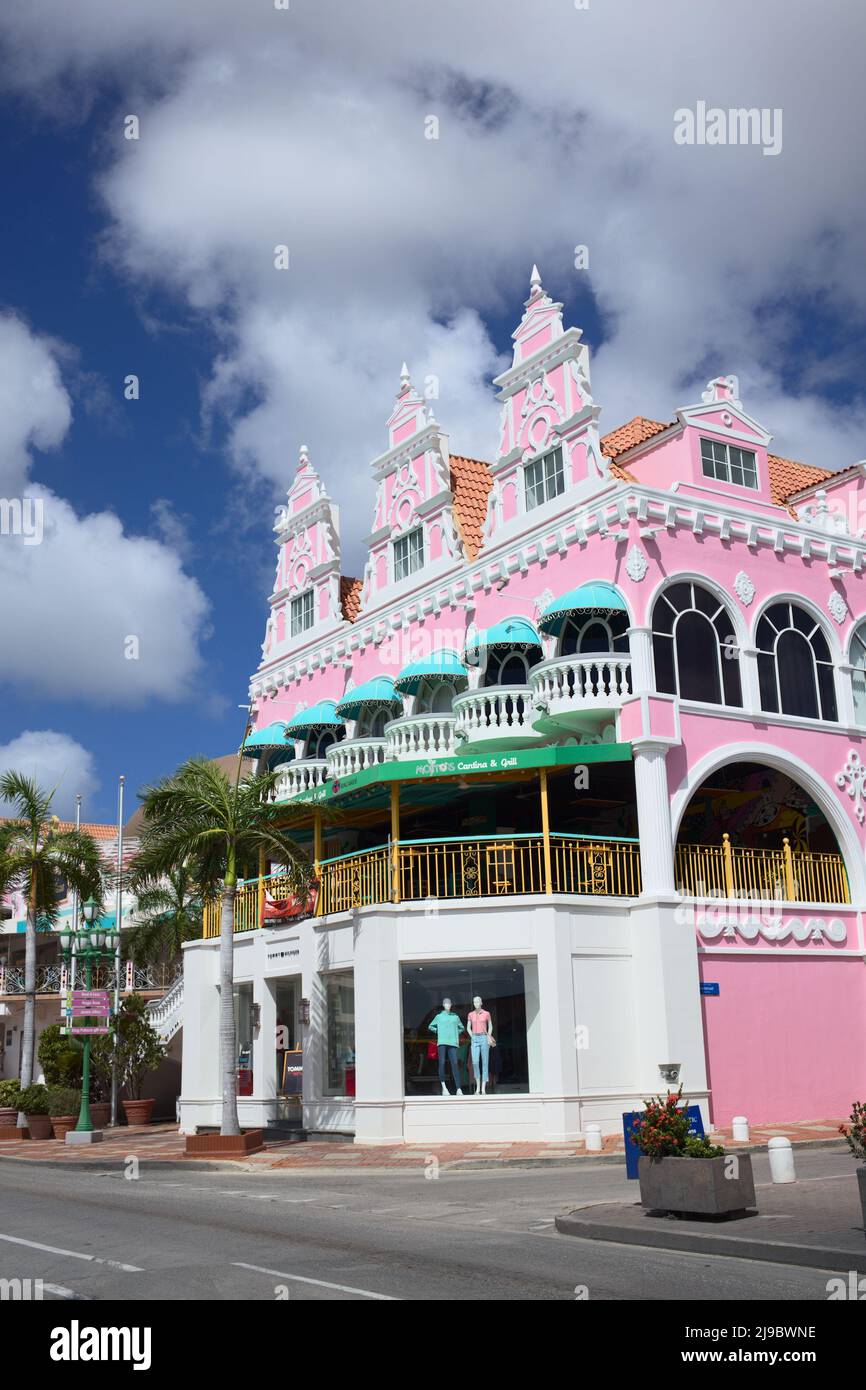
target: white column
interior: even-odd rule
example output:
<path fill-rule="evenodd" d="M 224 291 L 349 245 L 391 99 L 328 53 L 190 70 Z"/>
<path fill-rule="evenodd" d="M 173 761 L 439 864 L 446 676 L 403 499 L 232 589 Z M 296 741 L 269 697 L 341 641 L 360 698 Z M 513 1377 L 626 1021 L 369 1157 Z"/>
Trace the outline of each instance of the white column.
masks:
<path fill-rule="evenodd" d="M 855 727 L 857 722 L 855 714 L 852 683 L 853 669 L 850 663 L 843 662 L 835 669 L 835 686 L 837 698 L 839 723 L 845 727 Z"/>
<path fill-rule="evenodd" d="M 642 626 L 634 626 L 628 629 L 629 649 L 631 665 L 632 691 L 636 694 L 654 691 L 654 676 L 651 628 Z"/>
<path fill-rule="evenodd" d="M 761 706 L 757 659 L 757 648 L 741 647 L 740 652 L 739 668 L 743 706 L 746 711 L 760 712 Z"/>
<path fill-rule="evenodd" d="M 539 1015 L 542 1069 L 541 1086 L 530 1071 L 530 1090 L 543 1092 L 543 1132 L 546 1139 L 574 1139 L 580 1134 L 580 1110 L 578 1097 L 578 1080 L 571 945 L 570 914 L 562 909 L 537 907 L 533 929 L 537 947 Z M 527 989 L 527 1006 L 529 1010 L 531 995 Z M 530 1029 L 533 1021 L 527 1018 Z"/>
<path fill-rule="evenodd" d="M 356 1141 L 370 1143 L 402 1142 L 404 1097 L 401 980 L 397 946 L 398 915 L 387 910 L 362 918 L 356 941 L 354 966 L 355 1008 L 356 1090 L 355 1109 Z"/>
<path fill-rule="evenodd" d="M 666 766 L 667 746 L 647 740 L 633 743 L 635 780 L 642 881 L 642 895 L 672 895 L 676 890 L 673 867 L 673 840 Z"/>
<path fill-rule="evenodd" d="M 195 1133 L 197 1125 L 208 1125 L 221 1122 L 221 1082 L 219 1070 L 219 993 L 217 988 L 219 972 L 218 943 L 194 942 L 183 949 L 184 986 L 182 1048 L 182 1092 L 180 1100 L 180 1133 Z"/>
<path fill-rule="evenodd" d="M 259 1005 L 259 1027 L 253 1038 L 253 1100 L 257 1103 L 256 1107 L 245 1107 L 251 1110 L 255 1109 L 259 1123 L 272 1123 L 276 1116 L 276 1005 L 273 981 L 263 979 L 260 968 L 256 973 L 253 984 L 254 1002 Z M 260 959 L 265 955 L 262 951 Z"/>

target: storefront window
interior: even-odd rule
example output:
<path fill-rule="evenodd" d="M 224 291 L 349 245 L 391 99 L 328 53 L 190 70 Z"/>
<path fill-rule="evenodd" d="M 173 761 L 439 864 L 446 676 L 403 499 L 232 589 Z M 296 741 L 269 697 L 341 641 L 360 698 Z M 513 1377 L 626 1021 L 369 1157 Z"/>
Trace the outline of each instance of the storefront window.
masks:
<path fill-rule="evenodd" d="M 535 961 L 503 960 L 401 965 L 402 979 L 405 1095 L 424 1096 L 441 1094 L 437 1033 L 431 1030 L 430 1023 L 443 1009 L 443 1000 L 451 999 L 451 1013 L 456 1015 L 460 1023 L 455 1061 L 461 1090 L 466 1094 L 474 1093 L 476 1080 L 467 1017 L 474 1009 L 474 998 L 481 997 L 483 1010 L 490 1012 L 493 1040 L 489 1047 L 487 1094 L 526 1094 L 537 1075 L 535 1060 L 538 1038 L 537 970 Z M 450 1054 L 443 1057 L 447 1090 L 453 1095 L 457 1087 Z M 483 1058 L 478 1057 L 477 1065 L 483 1081 Z"/>
<path fill-rule="evenodd" d="M 253 986 L 251 982 L 246 982 L 235 987 L 234 996 L 236 1038 L 238 1050 L 238 1060 L 237 1064 L 240 1069 L 252 1069 L 252 1059 L 253 1032 L 252 1023 Z"/>
<path fill-rule="evenodd" d="M 354 982 L 352 972 L 345 972 L 324 977 L 325 990 L 326 1040 L 326 1083 L 325 1094 L 333 1096 L 355 1096 L 355 1035 Z"/>

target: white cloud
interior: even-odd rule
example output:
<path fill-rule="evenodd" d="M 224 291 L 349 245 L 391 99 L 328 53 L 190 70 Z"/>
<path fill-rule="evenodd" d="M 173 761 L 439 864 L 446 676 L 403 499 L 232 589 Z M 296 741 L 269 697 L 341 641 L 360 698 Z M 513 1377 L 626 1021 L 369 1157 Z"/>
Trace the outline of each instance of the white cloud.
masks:
<path fill-rule="evenodd" d="M 833 377 L 833 348 L 812 344 L 796 306 L 856 330 L 866 313 L 866 206 L 862 175 L 847 151 L 856 141 L 865 12 L 841 0 L 816 7 L 784 0 L 730 0 L 723 8 L 666 0 L 663 13 L 643 0 L 620 0 L 578 11 L 564 0 L 439 1 L 434 14 L 400 0 L 257 8 L 213 0 L 204 21 L 198 0 L 160 0 L 134 7 L 82 0 L 72 8 L 34 0 L 0 20 L 15 53 L 9 77 L 38 101 L 58 102 L 59 78 L 88 95 L 109 78 L 123 95 L 102 143 L 99 182 L 109 220 L 103 250 L 133 283 L 174 290 L 222 336 L 203 403 L 230 420 L 230 450 L 238 468 L 285 486 L 303 440 L 344 511 L 344 530 L 356 543 L 369 528 L 373 491 L 366 464 L 381 448 L 401 358 L 408 359 L 417 385 L 429 371 L 443 376 L 436 414 L 456 449 L 491 457 L 497 409 L 487 381 L 498 364 L 483 319 L 504 314 L 516 323 L 532 260 L 540 262 L 547 289 L 569 299 L 590 288 L 603 318 L 605 341 L 594 357 L 594 388 L 609 429 L 638 411 L 666 419 L 717 372 L 738 372 L 745 406 L 775 433 L 778 449 L 820 464 L 841 465 L 865 453 L 866 413 L 858 379 L 850 407 L 834 410 L 817 384 Z M 673 144 L 674 111 L 696 103 L 783 108 L 783 153 L 766 159 L 758 148 L 684 148 Z M 139 142 L 120 139 L 121 114 L 132 109 L 142 118 Z M 291 270 L 273 270 L 273 249 L 280 242 L 290 247 Z M 589 246 L 589 273 L 573 270 L 573 247 Z M 427 114 L 440 119 L 439 140 L 423 139 Z"/>
<path fill-rule="evenodd" d="M 109 511 L 79 516 L 68 502 L 45 487 L 26 481 L 31 449 L 60 445 L 71 420 L 71 409 L 51 343 L 33 334 L 18 318 L 0 316 L 0 392 L 9 396 L 0 415 L 0 478 L 6 498 L 14 498 L 19 489 L 41 513 L 41 526 L 29 525 L 29 535 L 0 534 L 0 681 L 34 695 L 48 694 L 63 698 L 85 697 L 101 703 L 137 704 L 149 697 L 178 698 L 188 693 L 200 663 L 199 642 L 206 633 L 207 602 L 196 581 L 184 573 L 177 552 L 159 540 L 127 535 L 119 519 Z M 23 514 L 35 522 L 36 511 Z"/>
<path fill-rule="evenodd" d="M 75 794 L 81 794 L 83 803 L 83 818 L 86 819 L 86 806 L 99 786 L 92 753 L 68 735 L 50 729 L 26 730 L 0 748 L 0 773 L 15 771 L 35 780 L 45 792 L 57 788 L 52 810 L 63 819 L 75 819 Z M 0 814 L 10 814 L 10 804 L 0 802 Z"/>

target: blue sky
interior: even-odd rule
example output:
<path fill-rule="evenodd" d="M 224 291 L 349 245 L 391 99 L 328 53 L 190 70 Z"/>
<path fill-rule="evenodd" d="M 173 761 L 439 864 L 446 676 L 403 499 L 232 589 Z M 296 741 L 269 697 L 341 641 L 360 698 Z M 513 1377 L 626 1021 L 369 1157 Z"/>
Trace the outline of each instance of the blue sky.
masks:
<path fill-rule="evenodd" d="M 540 0 L 531 23 L 519 3 L 442 4 L 427 21 L 398 0 L 293 2 L 290 11 L 212 0 L 206 26 L 193 0 L 83 0 L 72 8 L 38 0 L 0 19 L 0 496 L 44 494 L 48 540 L 25 551 L 15 538 L 0 537 L 0 760 L 61 782 L 66 803 L 81 789 L 89 819 L 112 818 L 119 771 L 133 792 L 193 752 L 222 753 L 237 745 L 248 679 L 258 660 L 273 569 L 272 509 L 287 489 L 302 442 L 343 510 L 345 572 L 359 573 L 374 495 L 366 464 L 379 451 L 404 356 L 417 379 L 434 370 L 443 382 L 437 413 L 455 448 L 490 458 L 498 415 L 489 380 L 503 365 L 534 261 L 593 347 L 593 385 L 608 429 L 639 412 L 666 418 L 718 372 L 738 372 L 745 406 L 774 432 L 779 452 L 836 467 L 865 455 L 863 176 L 850 157 L 864 19 L 843 4 L 765 3 L 760 16 L 739 0 L 724 9 L 669 0 L 661 27 L 657 8 L 621 0 L 578 14 L 559 0 Z M 678 148 L 671 138 L 673 110 L 700 100 L 783 109 L 783 150 Z M 121 635 L 141 635 L 139 663 L 123 662 Z M 273 246 L 290 245 L 291 272 L 274 272 Z M 140 116 L 140 140 L 123 141 L 123 118 Z M 142 398 L 124 401 L 123 378 L 138 374 Z M 574 269 L 575 245 L 589 246 L 589 270 Z M 440 119 L 439 139 L 424 139 L 428 114 Z"/>

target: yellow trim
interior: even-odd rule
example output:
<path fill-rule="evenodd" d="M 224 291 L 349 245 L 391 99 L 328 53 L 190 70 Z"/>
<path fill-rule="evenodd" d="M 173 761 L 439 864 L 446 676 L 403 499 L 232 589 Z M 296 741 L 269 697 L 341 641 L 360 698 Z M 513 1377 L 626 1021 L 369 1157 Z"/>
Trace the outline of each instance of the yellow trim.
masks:
<path fill-rule="evenodd" d="M 549 814 L 547 771 L 544 767 L 539 770 L 542 824 L 544 869 L 545 894 L 551 895 L 553 891 Z"/>

